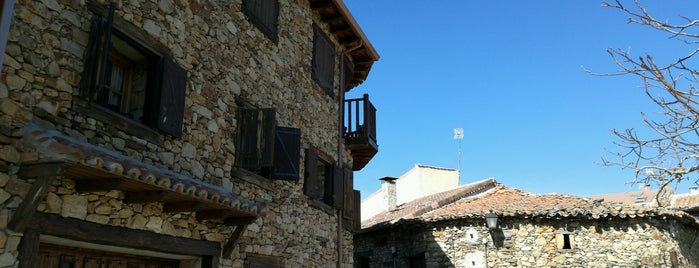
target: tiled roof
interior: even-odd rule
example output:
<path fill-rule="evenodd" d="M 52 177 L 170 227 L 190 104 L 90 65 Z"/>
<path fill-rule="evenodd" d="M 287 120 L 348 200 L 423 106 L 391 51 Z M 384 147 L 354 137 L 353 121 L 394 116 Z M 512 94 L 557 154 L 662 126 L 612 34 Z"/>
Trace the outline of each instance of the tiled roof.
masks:
<path fill-rule="evenodd" d="M 425 197 L 403 205 L 398 210 L 378 215 L 373 218 L 362 223 L 362 227 L 369 231 L 385 228 L 392 225 L 416 222 L 426 222 L 472 218 L 483 218 L 491 210 L 502 217 L 537 218 L 572 218 L 595 219 L 611 217 L 626 218 L 664 216 L 670 216 L 683 219 L 694 224 L 699 224 L 695 219 L 685 213 L 661 208 L 657 208 L 625 205 L 621 203 L 577 197 L 572 195 L 552 194 L 536 194 L 512 188 L 502 186 L 491 179 L 477 183 L 481 190 L 473 194 L 463 194 L 458 198 L 440 199 L 443 197 L 472 186 L 468 185 L 449 191 Z M 429 209 L 422 209 L 418 207 L 427 200 Z"/>
<path fill-rule="evenodd" d="M 380 223 L 389 222 L 407 218 L 413 218 L 457 200 L 467 196 L 472 196 L 495 188 L 496 184 L 495 179 L 487 179 L 466 185 L 450 190 L 430 195 L 402 204 L 391 210 L 380 213 L 373 217 L 362 222 L 362 228 L 370 227 Z"/>
<path fill-rule="evenodd" d="M 668 188 L 669 189 L 665 191 L 659 196 L 660 191 L 657 189 L 643 189 L 638 191 L 606 194 L 590 196 L 587 198 L 594 199 L 602 199 L 608 202 L 615 202 L 622 203 L 628 205 L 639 205 L 653 207 L 658 207 L 658 201 L 657 197 L 661 198 L 659 199 L 660 203 L 665 207 L 669 202 L 669 198 L 672 194 L 672 190 Z"/>
<path fill-rule="evenodd" d="M 699 193 L 687 193 L 685 194 L 677 194 L 673 196 L 671 200 L 671 204 L 670 204 L 672 208 L 685 209 L 695 209 L 699 208 Z"/>
<path fill-rule="evenodd" d="M 35 150 L 40 153 L 41 158 L 36 165 L 47 162 L 61 161 L 69 168 L 64 172 L 66 176 L 84 179 L 113 180 L 125 179 L 129 181 L 124 187 L 131 188 L 146 187 L 150 189 L 165 190 L 180 199 L 199 201 L 217 208 L 224 208 L 250 216 L 257 216 L 263 213 L 263 207 L 247 199 L 234 195 L 231 191 L 219 186 L 213 185 L 200 180 L 143 162 L 107 149 L 83 142 L 54 130 L 44 128 L 34 123 L 30 123 L 22 128 L 23 140 L 27 149 Z"/>

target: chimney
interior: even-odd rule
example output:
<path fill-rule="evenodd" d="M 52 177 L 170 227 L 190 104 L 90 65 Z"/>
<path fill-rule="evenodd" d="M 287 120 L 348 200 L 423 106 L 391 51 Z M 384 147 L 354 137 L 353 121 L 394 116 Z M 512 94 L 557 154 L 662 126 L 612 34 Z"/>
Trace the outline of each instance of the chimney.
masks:
<path fill-rule="evenodd" d="M 393 177 L 384 177 L 384 178 L 379 179 L 383 181 L 381 185 L 381 189 L 385 194 L 387 200 L 386 205 L 387 203 L 387 211 L 392 211 L 396 209 L 397 207 L 397 203 L 396 182 L 397 178 Z"/>
<path fill-rule="evenodd" d="M 699 186 L 691 186 L 689 187 L 690 193 L 691 194 L 699 194 Z"/>
<path fill-rule="evenodd" d="M 639 190 L 650 190 L 651 188 L 649 183 L 643 183 L 639 185 Z"/>

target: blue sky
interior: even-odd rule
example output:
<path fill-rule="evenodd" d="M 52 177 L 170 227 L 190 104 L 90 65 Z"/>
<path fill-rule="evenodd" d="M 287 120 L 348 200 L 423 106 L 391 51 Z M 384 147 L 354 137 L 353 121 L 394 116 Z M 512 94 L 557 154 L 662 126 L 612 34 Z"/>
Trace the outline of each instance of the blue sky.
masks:
<path fill-rule="evenodd" d="M 538 193 L 566 193 L 585 195 L 635 190 L 626 184 L 634 175 L 617 167 L 599 166 L 602 156 L 611 156 L 606 150 L 617 151 L 610 129 L 643 128 L 640 111 L 652 114 L 660 111 L 643 93 L 641 81 L 634 77 L 599 77 L 584 73 L 582 66 L 596 72 L 613 72 L 618 69 L 605 51 L 609 47 L 628 49 L 638 56 L 649 51 L 660 62 L 678 59 L 691 49 L 655 30 L 626 23 L 628 16 L 617 10 L 600 6 L 602 1 L 592 0 L 540 1 L 346 0 L 345 3 L 381 57 L 374 65 L 367 80 L 349 93 L 347 97 L 357 97 L 367 92 L 378 111 L 377 119 L 379 152 L 362 171 L 355 173 L 355 188 L 362 191 L 363 198 L 380 187 L 379 177 L 399 176 L 417 164 L 458 168 L 458 143 L 453 137 L 453 128 L 463 128 L 461 167 L 461 184 L 491 177 L 508 186 Z M 678 19 L 678 14 L 698 18 L 699 1 L 641 1 L 650 12 L 660 18 Z M 676 192 L 687 192 L 687 183 L 678 186 Z"/>

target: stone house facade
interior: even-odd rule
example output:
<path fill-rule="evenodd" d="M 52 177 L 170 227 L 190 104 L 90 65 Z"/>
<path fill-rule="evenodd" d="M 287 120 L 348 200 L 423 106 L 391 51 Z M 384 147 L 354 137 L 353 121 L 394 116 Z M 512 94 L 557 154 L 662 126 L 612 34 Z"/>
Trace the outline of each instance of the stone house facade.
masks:
<path fill-rule="evenodd" d="M 367 97 L 345 100 L 345 93 L 365 80 L 378 55 L 341 0 L 334 0 L 134 1 L 2 0 L 0 31 L 7 40 L 0 45 L 3 57 L 0 90 L 0 267 L 351 267 L 353 247 L 352 229 L 359 227 L 358 191 L 353 190 L 352 172 L 361 169 L 379 149 L 376 142 L 375 109 Z"/>
<path fill-rule="evenodd" d="M 355 235 L 355 267 L 696 267 L 699 263 L 699 222 L 686 213 L 657 208 L 629 206 L 621 204 L 557 194 L 540 195 L 502 186 L 492 179 L 488 179 L 406 203 L 362 223 L 363 229 Z M 486 217 L 491 212 L 498 216 L 497 228 L 487 228 Z"/>

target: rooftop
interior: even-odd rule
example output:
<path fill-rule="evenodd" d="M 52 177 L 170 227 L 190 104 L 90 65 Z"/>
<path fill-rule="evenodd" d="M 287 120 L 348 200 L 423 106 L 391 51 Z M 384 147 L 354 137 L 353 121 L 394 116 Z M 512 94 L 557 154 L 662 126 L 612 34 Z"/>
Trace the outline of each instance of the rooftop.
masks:
<path fill-rule="evenodd" d="M 379 214 L 372 218 L 362 222 L 362 228 L 370 230 L 380 229 L 388 226 L 413 222 L 428 222 L 472 218 L 482 218 L 491 210 L 500 216 L 509 217 L 532 218 L 571 218 L 594 219 L 613 217 L 626 218 L 662 216 L 672 216 L 696 223 L 695 219 L 685 213 L 662 208 L 629 205 L 619 202 L 612 202 L 599 199 L 584 198 L 571 195 L 557 194 L 537 194 L 513 188 L 505 187 L 492 179 L 488 179 L 443 192 L 431 195 L 406 203 L 391 211 Z"/>

